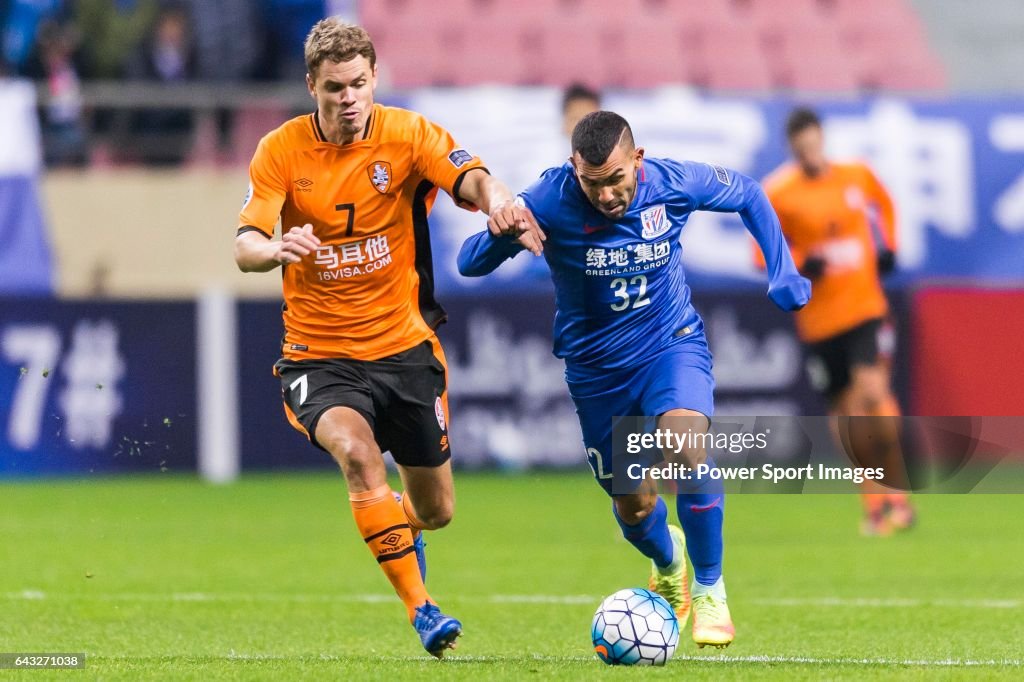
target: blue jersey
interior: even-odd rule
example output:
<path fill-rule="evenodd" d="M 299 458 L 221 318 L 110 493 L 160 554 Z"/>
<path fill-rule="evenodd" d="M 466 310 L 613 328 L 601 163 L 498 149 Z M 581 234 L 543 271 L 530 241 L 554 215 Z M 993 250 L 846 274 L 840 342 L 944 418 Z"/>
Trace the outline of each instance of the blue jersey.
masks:
<path fill-rule="evenodd" d="M 556 314 L 554 326 L 554 353 L 571 365 L 602 368 L 632 367 L 700 329 L 701 319 L 693 307 L 682 264 L 680 236 L 692 211 L 700 210 L 737 212 L 762 249 L 768 266 L 770 296 L 782 309 L 798 309 L 809 300 L 810 284 L 797 273 L 777 218 L 760 186 L 752 179 L 719 166 L 662 159 L 645 159 L 638 173 L 636 194 L 626 214 L 614 222 L 599 212 L 582 192 L 571 163 L 547 171 L 520 196 L 548 237 L 543 249 L 556 290 Z M 460 273 L 471 276 L 484 275 L 523 249 L 511 237 L 495 237 L 484 231 L 469 238 L 458 255 Z"/>

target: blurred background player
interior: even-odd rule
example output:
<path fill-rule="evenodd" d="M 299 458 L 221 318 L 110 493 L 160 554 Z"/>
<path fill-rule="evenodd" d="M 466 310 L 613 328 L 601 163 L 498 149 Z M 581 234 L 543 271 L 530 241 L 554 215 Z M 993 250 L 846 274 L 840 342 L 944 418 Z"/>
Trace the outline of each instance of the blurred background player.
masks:
<path fill-rule="evenodd" d="M 283 267 L 285 337 L 275 370 L 280 378 L 287 416 L 292 425 L 336 459 L 346 478 L 354 519 L 366 543 L 404 603 L 426 651 L 440 658 L 461 633 L 461 622 L 439 611 L 424 587 L 425 561 L 421 531 L 446 526 L 453 515 L 454 499 L 447 425 L 447 364 L 434 330 L 445 320 L 445 311 L 434 301 L 427 218 L 439 186 L 466 208 L 481 208 L 501 230 L 510 231 L 526 214 L 514 205 L 508 188 L 491 177 L 478 158 L 457 146 L 449 133 L 414 112 L 374 104 L 377 79 L 376 52 L 364 29 L 332 18 L 316 23 L 305 42 L 306 82 L 318 110 L 290 120 L 263 138 L 250 165 L 250 186 L 239 220 L 234 256 L 240 270 L 262 272 Z M 388 484 L 382 450 L 391 450 L 406 491 L 395 495 Z M 271 239 L 280 217 L 283 238 Z"/>
<path fill-rule="evenodd" d="M 548 170 L 520 196 L 546 236 L 544 252 L 556 288 L 555 355 L 565 359 L 567 384 L 579 418 L 584 442 L 596 480 L 613 499 L 613 512 L 625 538 L 652 561 L 651 588 L 669 600 L 683 625 L 693 607 L 693 640 L 700 646 L 729 646 L 735 635 L 722 574 L 724 490 L 708 482 L 677 496 L 677 513 L 682 530 L 667 523 L 667 507 L 650 481 L 638 487 L 620 479 L 616 489 L 613 467 L 613 421 L 617 415 L 657 416 L 658 428 L 706 433 L 714 410 L 712 364 L 701 317 L 693 307 L 683 271 L 679 238 L 691 212 L 701 210 L 737 212 L 768 258 L 770 298 L 783 310 L 797 310 L 807 303 L 811 286 L 796 270 L 771 206 L 757 182 L 733 171 L 703 163 L 644 158 L 644 149 L 636 147 L 628 121 L 613 112 L 600 111 L 585 115 L 573 130 L 570 162 Z M 465 241 L 459 255 L 459 270 L 465 276 L 483 276 L 525 248 L 535 251 L 535 237 L 530 231 L 515 239 L 491 224 L 489 229 Z M 693 468 L 709 459 L 703 447 L 689 447 L 665 456 Z M 688 549 L 695 579 L 688 585 L 685 554 Z"/>
<path fill-rule="evenodd" d="M 577 82 L 570 85 L 563 91 L 562 102 L 562 130 L 567 139 L 571 138 L 573 132 L 578 122 L 588 114 L 601 109 L 601 96 L 599 92 L 582 83 Z"/>
<path fill-rule="evenodd" d="M 889 308 L 880 278 L 894 269 L 896 244 L 893 201 L 871 170 L 863 162 L 840 163 L 827 159 L 822 124 L 817 114 L 809 108 L 796 108 L 786 121 L 786 133 L 793 159 L 772 173 L 765 182 L 765 189 L 779 218 L 799 271 L 814 282 L 814 298 L 795 318 L 799 338 L 806 344 L 812 384 L 824 393 L 833 416 L 899 416 L 900 409 L 891 387 L 890 362 L 894 332 L 887 318 Z M 865 517 L 861 528 L 866 535 L 882 535 L 911 526 L 915 517 L 906 493 L 892 491 L 870 481 L 862 485 Z M 893 480 L 899 480 L 900 458 L 895 419 L 859 420 L 858 425 L 873 431 Z"/>

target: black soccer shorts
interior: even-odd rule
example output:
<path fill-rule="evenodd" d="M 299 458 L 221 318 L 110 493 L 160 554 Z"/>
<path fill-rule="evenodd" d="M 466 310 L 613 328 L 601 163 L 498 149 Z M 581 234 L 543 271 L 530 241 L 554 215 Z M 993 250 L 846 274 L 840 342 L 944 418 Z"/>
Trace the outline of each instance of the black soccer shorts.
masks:
<path fill-rule="evenodd" d="M 879 357 L 891 355 L 894 336 L 894 331 L 890 322 L 880 317 L 865 322 L 847 331 L 808 346 L 807 368 L 812 385 L 832 400 L 850 385 L 852 368 L 857 364 L 874 365 Z"/>
<path fill-rule="evenodd" d="M 314 445 L 324 449 L 314 438 L 319 418 L 329 409 L 341 406 L 351 408 L 366 418 L 382 451 L 390 451 L 395 462 L 404 466 L 439 467 L 451 457 L 448 438 L 447 365 L 441 346 L 435 337 L 403 352 L 377 360 L 367 361 L 343 358 L 293 361 L 281 358 L 275 365 L 275 371 L 281 380 L 283 400 L 287 417 L 294 427 L 306 434 Z"/>

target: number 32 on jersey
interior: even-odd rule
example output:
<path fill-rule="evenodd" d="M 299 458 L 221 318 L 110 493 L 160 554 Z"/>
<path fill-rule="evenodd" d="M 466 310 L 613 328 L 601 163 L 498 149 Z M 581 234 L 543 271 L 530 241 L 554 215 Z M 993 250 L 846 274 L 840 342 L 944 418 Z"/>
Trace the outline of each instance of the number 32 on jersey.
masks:
<path fill-rule="evenodd" d="M 617 312 L 629 309 L 636 309 L 644 307 L 650 304 L 650 299 L 647 295 L 647 279 L 645 275 L 636 275 L 631 278 L 619 277 L 611 281 L 609 285 L 616 300 L 611 305 L 611 309 Z"/>

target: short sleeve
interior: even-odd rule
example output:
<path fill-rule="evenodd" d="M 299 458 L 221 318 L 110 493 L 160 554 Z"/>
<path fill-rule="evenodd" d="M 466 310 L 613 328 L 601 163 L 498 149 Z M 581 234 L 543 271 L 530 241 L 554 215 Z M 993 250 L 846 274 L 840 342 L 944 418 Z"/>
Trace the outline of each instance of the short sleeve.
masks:
<path fill-rule="evenodd" d="M 249 187 L 239 217 L 238 229 L 255 228 L 271 237 L 280 216 L 287 192 L 287 185 L 280 168 L 280 158 L 275 158 L 272 142 L 265 138 L 259 144 L 249 167 Z"/>
<path fill-rule="evenodd" d="M 415 128 L 413 155 L 414 168 L 424 178 L 445 191 L 461 206 L 473 208 L 472 204 L 462 201 L 458 195 L 458 189 L 465 174 L 469 171 L 477 168 L 487 170 L 480 159 L 465 149 L 457 145 L 454 139 L 448 131 L 422 117 L 418 117 L 419 121 Z"/>

